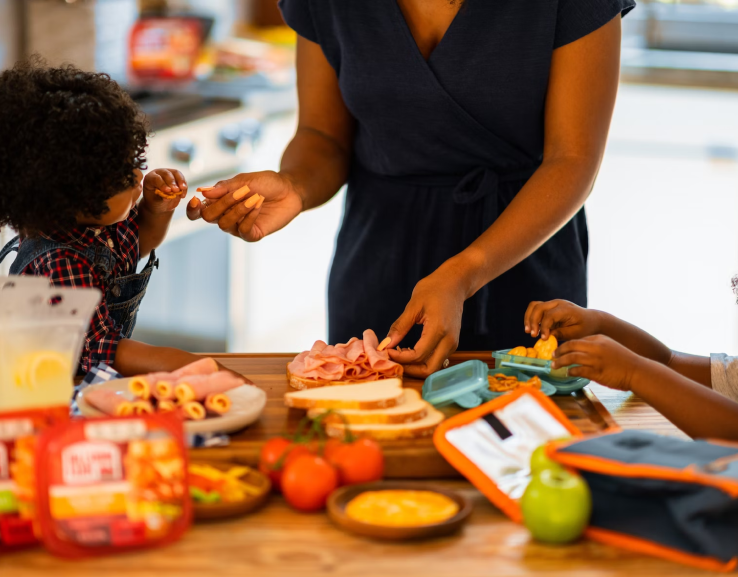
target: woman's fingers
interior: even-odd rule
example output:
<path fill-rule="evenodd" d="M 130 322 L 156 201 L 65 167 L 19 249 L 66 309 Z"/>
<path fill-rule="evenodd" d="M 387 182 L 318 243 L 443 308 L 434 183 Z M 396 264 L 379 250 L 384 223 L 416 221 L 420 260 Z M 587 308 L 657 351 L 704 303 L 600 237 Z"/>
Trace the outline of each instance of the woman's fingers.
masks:
<path fill-rule="evenodd" d="M 394 357 L 401 354 L 394 349 L 405 337 L 410 330 L 417 324 L 420 311 L 416 310 L 414 303 L 410 301 L 401 315 L 392 325 L 387 335 L 391 340 L 387 348 L 390 352 L 391 358 L 397 362 L 402 362 Z"/>
<path fill-rule="evenodd" d="M 235 205 L 224 213 L 220 218 L 217 225 L 224 231 L 236 234 L 239 227 L 239 223 L 253 210 L 260 200 L 263 202 L 263 197 L 257 194 L 253 194 L 244 200 Z"/>
<path fill-rule="evenodd" d="M 207 207 L 201 211 L 203 220 L 210 223 L 216 222 L 232 207 L 245 198 L 249 191 L 248 187 L 245 186 L 221 198 L 215 202 L 209 203 Z"/>
<path fill-rule="evenodd" d="M 259 196 L 257 201 L 244 219 L 238 226 L 238 235 L 244 240 L 248 242 L 255 242 L 261 239 L 264 236 L 255 231 L 254 225 L 261 211 L 261 208 L 264 202 L 264 197 Z"/>
<path fill-rule="evenodd" d="M 242 175 L 238 175 L 233 178 L 218 182 L 212 187 L 206 187 L 201 191 L 204 196 L 209 199 L 219 199 L 242 188 L 247 185 L 247 179 Z"/>
<path fill-rule="evenodd" d="M 457 346 L 453 338 L 448 337 L 444 337 L 426 361 L 415 364 L 406 364 L 404 368 L 404 375 L 414 378 L 424 379 L 434 372 L 438 370 L 442 367 L 444 362 L 451 354 L 455 352 Z"/>

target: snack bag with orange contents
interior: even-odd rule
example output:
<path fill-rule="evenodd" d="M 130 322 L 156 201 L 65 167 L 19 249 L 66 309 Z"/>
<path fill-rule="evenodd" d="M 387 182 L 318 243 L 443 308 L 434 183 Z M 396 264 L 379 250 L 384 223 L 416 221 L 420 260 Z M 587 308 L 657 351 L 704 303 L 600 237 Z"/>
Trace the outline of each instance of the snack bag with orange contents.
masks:
<path fill-rule="evenodd" d="M 191 522 L 190 498 L 188 494 L 186 452 L 181 422 L 172 416 L 146 415 L 141 417 L 113 418 L 75 421 L 48 431 L 40 438 L 37 456 L 38 467 L 36 483 L 42 542 L 53 553 L 67 558 L 108 554 L 127 550 L 163 545 L 179 538 Z"/>
<path fill-rule="evenodd" d="M 69 419 L 69 410 L 67 406 L 0 413 L 0 552 L 37 544 L 38 526 L 34 528 L 35 512 L 35 477 L 34 468 L 37 437 L 40 432 Z"/>

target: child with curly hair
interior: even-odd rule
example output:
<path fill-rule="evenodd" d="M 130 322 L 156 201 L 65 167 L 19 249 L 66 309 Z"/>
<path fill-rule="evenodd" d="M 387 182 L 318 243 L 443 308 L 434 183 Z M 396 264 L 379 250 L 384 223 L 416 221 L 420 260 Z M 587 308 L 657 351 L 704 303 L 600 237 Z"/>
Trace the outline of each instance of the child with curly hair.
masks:
<path fill-rule="evenodd" d="M 10 273 L 48 277 L 54 285 L 68 287 L 97 287 L 103 295 L 85 338 L 80 364 L 82 374 L 103 361 L 124 375 L 173 370 L 199 358 L 178 349 L 151 346 L 131 339 L 137 312 L 153 270 L 158 264 L 154 251 L 164 240 L 173 212 L 188 190 L 182 173 L 172 169 L 156 169 L 143 176 L 148 130 L 146 120 L 129 96 L 106 75 L 81 71 L 71 66 L 48 68 L 37 58 L 0 73 L 0 225 L 10 225 L 20 234 L 0 252 L 0 261 L 12 251 L 18 252 Z M 141 273 L 136 270 L 141 256 L 151 255 Z"/>
<path fill-rule="evenodd" d="M 558 368 L 572 365 L 579 365 L 569 369 L 569 375 L 587 378 L 610 388 L 633 392 L 652 406 L 683 431 L 695 438 L 709 438 L 738 441 L 738 357 L 730 357 L 724 354 L 713 354 L 709 357 L 693 355 L 674 351 L 643 330 L 605 312 L 582 308 L 565 300 L 555 300 L 547 302 L 531 302 L 525 314 L 525 330 L 534 337 L 539 336 L 546 341 L 552 334 L 558 341 L 565 341 L 554 353 L 553 367 Z M 738 295 L 738 276 L 733 279 L 733 291 Z"/>

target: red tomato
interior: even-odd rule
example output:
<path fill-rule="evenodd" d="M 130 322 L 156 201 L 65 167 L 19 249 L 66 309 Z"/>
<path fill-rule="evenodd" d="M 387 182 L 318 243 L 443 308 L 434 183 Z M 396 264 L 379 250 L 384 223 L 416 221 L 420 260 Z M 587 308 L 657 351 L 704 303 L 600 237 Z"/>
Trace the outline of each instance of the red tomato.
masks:
<path fill-rule="evenodd" d="M 304 511 L 316 511 L 324 508 L 328 497 L 338 486 L 338 474 L 335 468 L 324 459 L 315 455 L 301 455 L 292 462 L 285 468 L 282 478 L 282 491 L 285 498 L 292 507 Z"/>
<path fill-rule="evenodd" d="M 348 485 L 376 481 L 382 478 L 384 471 L 384 462 L 382 450 L 378 443 L 370 439 L 360 439 L 352 443 L 344 444 L 332 451 L 328 461 L 338 469 L 341 485 Z"/>
<path fill-rule="evenodd" d="M 289 440 L 283 437 L 275 437 L 266 442 L 263 446 L 260 455 L 259 470 L 270 478 L 274 489 L 278 491 L 281 489 L 281 481 L 284 469 L 287 464 L 292 461 L 298 456 L 311 453 L 310 449 L 304 445 L 296 444 Z"/>
<path fill-rule="evenodd" d="M 329 439 L 324 443 L 322 455 L 328 462 L 332 464 L 332 460 L 335 455 L 344 445 L 344 443 L 336 439 Z"/>

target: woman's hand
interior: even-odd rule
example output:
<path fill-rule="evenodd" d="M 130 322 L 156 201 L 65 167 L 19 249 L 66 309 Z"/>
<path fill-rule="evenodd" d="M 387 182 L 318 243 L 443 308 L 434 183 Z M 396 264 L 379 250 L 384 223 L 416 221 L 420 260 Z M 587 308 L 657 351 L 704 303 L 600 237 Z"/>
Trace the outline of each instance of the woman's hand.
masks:
<path fill-rule="evenodd" d="M 564 300 L 553 300 L 546 302 L 535 301 L 530 303 L 525 314 L 525 332 L 534 337 L 539 336 L 546 341 L 551 334 L 559 341 L 565 341 L 587 337 L 600 332 L 598 311 L 586 309 Z"/>
<path fill-rule="evenodd" d="M 405 374 L 410 377 L 424 378 L 439 369 L 447 358 L 457 349 L 464 302 L 466 298 L 466 292 L 455 276 L 446 274 L 440 269 L 418 282 L 413 291 L 411 299 L 400 318 L 392 325 L 388 334 L 392 341 L 388 344 L 390 359 L 405 365 Z M 415 324 L 423 324 L 423 330 L 420 338 L 413 349 L 399 351 L 392 348 L 397 346 Z"/>
<path fill-rule="evenodd" d="M 146 207 L 151 213 L 156 214 L 171 212 L 177 207 L 181 199 L 186 196 L 188 188 L 184 175 L 180 171 L 173 169 L 160 168 L 150 171 L 145 177 L 143 183 L 143 200 L 146 204 Z"/>
<path fill-rule="evenodd" d="M 576 377 L 583 377 L 611 388 L 630 392 L 634 375 L 638 372 L 643 370 L 645 365 L 651 361 L 638 355 L 627 348 L 608 337 L 600 335 L 596 335 L 577 340 L 569 341 L 560 346 L 554 353 L 552 368 L 556 369 L 573 365 L 580 365 L 569 369 L 569 375 Z"/>
<path fill-rule="evenodd" d="M 218 182 L 212 189 L 204 191 L 203 194 L 209 201 L 205 208 L 197 198 L 193 198 L 187 206 L 187 215 L 190 220 L 201 218 L 210 223 L 217 223 L 222 230 L 249 242 L 256 242 L 268 235 L 281 229 L 294 219 L 303 209 L 303 201 L 290 180 L 281 174 L 271 171 L 240 174 L 228 180 Z M 254 195 L 260 195 L 263 199 L 253 200 Z"/>

